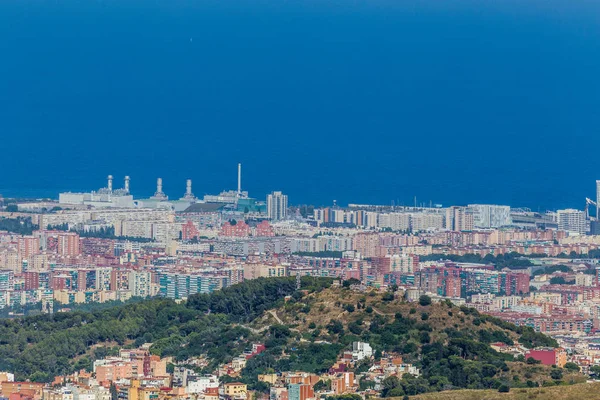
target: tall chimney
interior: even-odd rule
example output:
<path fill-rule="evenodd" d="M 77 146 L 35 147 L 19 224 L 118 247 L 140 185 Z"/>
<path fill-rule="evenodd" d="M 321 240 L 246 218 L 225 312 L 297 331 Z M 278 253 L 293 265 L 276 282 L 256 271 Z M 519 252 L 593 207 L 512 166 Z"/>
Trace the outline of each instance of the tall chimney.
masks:
<path fill-rule="evenodd" d="M 129 176 L 125 176 L 124 183 L 124 189 L 127 194 L 129 193 L 130 189 L 130 178 Z"/>
<path fill-rule="evenodd" d="M 112 175 L 108 175 L 107 181 L 108 179 L 107 189 L 110 191 L 112 191 L 113 185 L 113 177 Z"/>
<path fill-rule="evenodd" d="M 168 200 L 168 196 L 166 196 L 163 192 L 162 182 L 162 178 L 157 178 L 157 189 L 153 197 L 152 195 L 152 198 L 156 200 L 163 201 Z"/>
<path fill-rule="evenodd" d="M 190 179 L 189 178 L 186 182 L 186 194 L 187 196 L 191 196 L 192 194 L 192 180 Z"/>
<path fill-rule="evenodd" d="M 238 163 L 238 196 L 241 195 L 241 163 Z"/>

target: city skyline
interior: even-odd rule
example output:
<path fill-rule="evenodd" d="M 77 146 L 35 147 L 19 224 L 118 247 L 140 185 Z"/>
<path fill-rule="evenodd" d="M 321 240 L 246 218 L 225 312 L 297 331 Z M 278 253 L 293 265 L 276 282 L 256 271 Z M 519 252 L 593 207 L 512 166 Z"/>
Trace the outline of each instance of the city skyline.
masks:
<path fill-rule="evenodd" d="M 0 393 L 0 400 L 366 400 L 440 398 L 595 398 L 600 386 L 600 168 L 596 151 L 600 146 L 600 1 L 547 0 L 400 0 L 0 0 Z"/>
<path fill-rule="evenodd" d="M 180 197 L 182 182 L 192 178 L 198 195 L 235 187 L 235 163 L 245 164 L 247 190 L 260 196 L 282 189 L 294 203 L 330 204 L 334 198 L 340 203 L 413 203 L 413 198 L 445 204 L 496 203 L 542 210 L 577 207 L 594 193 L 590 183 L 600 175 L 595 158 L 585 150 L 600 147 L 598 112 L 600 59 L 595 38 L 600 35 L 599 4 L 541 0 L 477 4 L 464 0 L 449 4 L 437 1 L 305 2 L 283 6 L 272 0 L 237 7 L 213 0 L 197 2 L 144 1 L 129 9 L 126 2 L 22 2 L 11 0 L 0 3 L 0 25 L 3 29 L 5 62 L 0 65 L 0 114 L 5 172 L 0 183 L 2 195 L 52 196 L 64 190 L 88 190 L 100 186 L 106 174 L 131 175 L 135 195 L 151 195 L 156 177 L 163 177 L 167 193 Z"/>
<path fill-rule="evenodd" d="M 505 205 L 514 209 L 519 208 L 526 208 L 540 212 L 570 209 L 583 210 L 587 211 L 590 206 L 594 206 L 592 214 L 597 213 L 600 203 L 600 180 L 595 180 L 589 184 L 593 184 L 594 193 L 591 189 L 584 195 L 578 203 L 572 202 L 568 205 L 544 209 L 540 205 L 536 208 L 493 201 L 472 201 L 468 199 L 463 203 L 448 203 L 432 200 L 424 201 L 416 196 L 410 197 L 404 201 L 400 201 L 399 198 L 392 199 L 387 203 L 371 203 L 359 201 L 352 198 L 340 202 L 335 196 L 329 203 L 305 202 L 294 201 L 288 203 L 292 206 L 301 205 L 312 205 L 316 207 L 327 207 L 338 206 L 345 207 L 351 204 L 368 204 L 387 207 L 393 206 L 400 207 L 434 208 L 442 206 L 447 207 L 453 205 L 465 206 L 471 204 L 490 204 Z M 110 183 L 106 183 L 107 178 L 105 174 L 104 184 L 93 189 L 88 187 L 83 189 L 66 188 L 59 191 L 67 193 L 81 193 L 106 189 L 114 190 L 118 193 L 124 191 L 136 198 L 147 198 L 157 194 L 157 179 L 162 190 L 165 182 L 162 177 L 152 179 L 154 191 L 148 187 L 149 182 L 142 182 L 143 189 L 140 189 L 136 180 L 132 186 L 132 177 L 128 175 L 119 176 L 115 175 L 108 175 Z M 220 189 L 211 191 L 199 189 L 196 181 L 188 176 L 177 187 L 171 182 L 167 182 L 167 187 L 162 194 L 173 200 L 188 197 L 188 200 L 202 201 L 203 196 L 229 191 L 240 193 L 241 183 L 241 163 L 237 163 L 236 181 L 231 184 L 223 184 Z M 0 196 L 7 198 L 58 199 L 58 192 L 49 191 L 48 195 L 28 195 L 32 191 L 25 190 L 21 192 L 3 191 L 0 185 Z M 250 196 L 260 200 L 266 200 L 273 190 L 283 192 L 289 197 L 289 193 L 284 189 L 280 189 L 286 185 L 274 183 L 273 188 L 262 194 Z M 256 178 L 246 175 L 244 177 L 244 185 L 250 180 L 250 187 Z M 189 197 L 191 189 L 193 181 L 197 196 Z M 244 186 L 242 192 L 253 194 Z"/>

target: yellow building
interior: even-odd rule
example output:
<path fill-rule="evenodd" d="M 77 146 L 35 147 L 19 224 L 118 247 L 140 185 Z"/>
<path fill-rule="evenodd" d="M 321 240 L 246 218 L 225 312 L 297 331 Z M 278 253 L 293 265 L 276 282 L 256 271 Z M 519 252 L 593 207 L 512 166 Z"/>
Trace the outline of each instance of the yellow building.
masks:
<path fill-rule="evenodd" d="M 224 385 L 224 393 L 226 396 L 233 397 L 239 397 L 244 396 L 245 398 L 247 391 L 247 385 L 240 382 L 232 382 Z"/>
<path fill-rule="evenodd" d="M 277 375 L 275 374 L 266 374 L 262 375 L 258 375 L 258 380 L 273 385 L 276 383 L 277 379 Z"/>

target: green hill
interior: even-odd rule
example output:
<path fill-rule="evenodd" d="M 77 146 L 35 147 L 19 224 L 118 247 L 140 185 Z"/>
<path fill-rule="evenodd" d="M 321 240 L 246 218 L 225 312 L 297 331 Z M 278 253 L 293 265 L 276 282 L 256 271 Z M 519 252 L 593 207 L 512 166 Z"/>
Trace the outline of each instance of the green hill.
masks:
<path fill-rule="evenodd" d="M 152 342 L 151 352 L 163 357 L 170 356 L 181 361 L 204 354 L 210 362 L 204 372 L 211 372 L 219 364 L 227 362 L 257 342 L 265 343 L 267 350 L 249 361 L 240 378 L 254 390 L 267 390 L 266 384 L 258 382 L 257 374 L 273 371 L 302 371 L 318 373 L 326 372 L 336 361 L 342 350 L 349 348 L 353 341 L 370 342 L 378 357 L 383 352 L 395 352 L 420 369 L 421 376 L 386 380 L 383 394 L 388 396 L 411 395 L 427 392 L 461 388 L 494 389 L 506 385 L 516 388 L 541 384 L 563 384 L 581 381 L 584 376 L 563 374 L 561 378 L 548 367 L 515 362 L 512 357 L 495 352 L 488 343 L 519 341 L 528 346 L 556 346 L 553 340 L 528 328 L 520 328 L 465 307 L 455 307 L 451 303 L 431 304 L 424 298 L 422 304 L 408 303 L 390 293 L 361 293 L 345 288 L 329 288 L 331 279 L 304 277 L 301 291 L 296 291 L 295 278 L 256 279 L 207 295 L 195 295 L 181 304 L 165 299 L 155 299 L 92 312 L 71 312 L 0 321 L 0 370 L 14 371 L 18 380 L 51 381 L 54 376 L 67 374 L 82 368 L 91 369 L 92 361 L 116 353 L 120 347 L 135 347 L 148 342 Z M 367 369 L 367 364 L 357 366 L 357 374 Z"/>
<path fill-rule="evenodd" d="M 561 372 L 562 378 L 551 379 L 552 368 L 518 362 L 511 356 L 494 351 L 489 344 L 495 342 L 520 342 L 529 347 L 558 345 L 553 339 L 527 328 L 522 328 L 482 314 L 471 308 L 454 306 L 449 301 L 431 305 L 426 297 L 422 303 L 409 303 L 388 293 L 361 293 L 344 288 L 333 288 L 309 294 L 268 313 L 252 322 L 255 329 L 267 325 L 281 330 L 279 336 L 287 335 L 290 339 L 284 346 L 282 339 L 268 347 L 267 352 L 249 363 L 246 375 L 249 384 L 255 376 L 248 373 L 255 368 L 255 373 L 266 372 L 259 364 L 262 357 L 269 361 L 265 363 L 277 370 L 284 367 L 312 372 L 324 372 L 334 362 L 338 352 L 357 341 L 369 342 L 379 356 L 383 351 L 401 354 L 405 362 L 415 364 L 422 373 L 419 378 L 408 376 L 400 381 L 390 381 L 383 395 L 394 396 L 460 388 L 483 389 L 496 389 L 503 385 L 518 387 L 582 382 L 583 375 Z M 296 348 L 290 361 L 274 363 L 292 343 Z M 315 346 L 314 342 L 332 343 Z"/>
<path fill-rule="evenodd" d="M 547 387 L 527 389 L 513 389 L 508 393 L 500 393 L 495 390 L 461 390 L 424 394 L 409 398 L 412 400 L 563 400 L 600 399 L 600 383 L 584 383 L 567 386 Z"/>

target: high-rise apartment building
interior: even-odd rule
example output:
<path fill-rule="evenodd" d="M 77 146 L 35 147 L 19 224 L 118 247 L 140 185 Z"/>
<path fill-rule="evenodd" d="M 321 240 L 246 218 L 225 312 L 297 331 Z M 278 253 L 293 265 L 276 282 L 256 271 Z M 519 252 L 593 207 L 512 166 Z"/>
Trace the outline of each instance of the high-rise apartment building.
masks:
<path fill-rule="evenodd" d="M 0 291 L 12 291 L 14 288 L 14 272 L 10 270 L 1 270 L 0 273 Z"/>
<path fill-rule="evenodd" d="M 21 236 L 18 240 L 18 251 L 21 258 L 29 260 L 32 256 L 40 252 L 40 241 L 39 237 L 31 236 Z"/>
<path fill-rule="evenodd" d="M 557 215 L 558 229 L 564 231 L 568 232 L 582 235 L 586 233 L 586 221 L 585 214 L 583 211 L 572 209 L 567 209 L 563 210 L 558 210 Z"/>
<path fill-rule="evenodd" d="M 275 191 L 267 196 L 267 210 L 269 219 L 277 221 L 287 218 L 288 200 L 288 196 L 283 194 L 281 191 Z"/>
<path fill-rule="evenodd" d="M 473 222 L 473 212 L 466 207 L 462 207 L 454 206 L 446 209 L 446 229 L 453 231 L 472 231 L 474 226 Z"/>
<path fill-rule="evenodd" d="M 147 297 L 152 295 L 151 288 L 152 278 L 150 272 L 142 271 L 131 271 L 129 274 L 129 289 L 133 297 Z"/>
<path fill-rule="evenodd" d="M 66 232 L 57 234 L 57 244 L 58 254 L 66 256 L 77 256 L 81 254 L 80 249 L 80 238 L 77 233 L 69 232 Z"/>
<path fill-rule="evenodd" d="M 512 222 L 510 212 L 510 206 L 479 204 L 472 204 L 467 207 L 473 214 L 473 225 L 477 228 L 498 228 L 502 226 L 510 225 Z"/>

